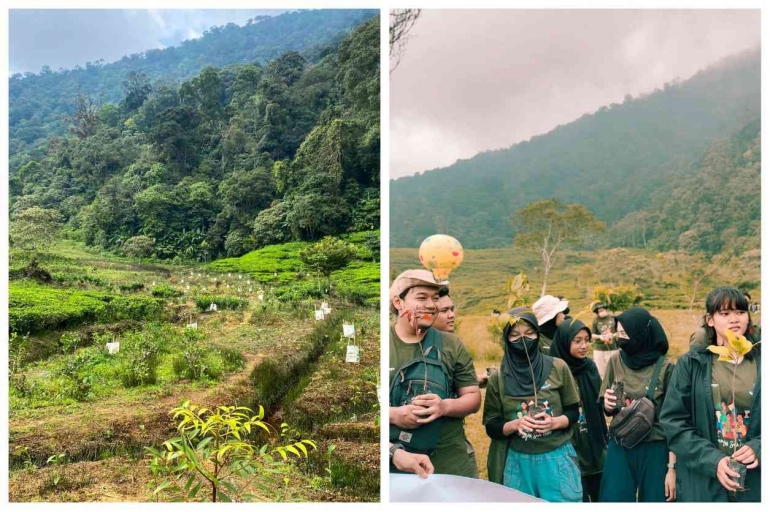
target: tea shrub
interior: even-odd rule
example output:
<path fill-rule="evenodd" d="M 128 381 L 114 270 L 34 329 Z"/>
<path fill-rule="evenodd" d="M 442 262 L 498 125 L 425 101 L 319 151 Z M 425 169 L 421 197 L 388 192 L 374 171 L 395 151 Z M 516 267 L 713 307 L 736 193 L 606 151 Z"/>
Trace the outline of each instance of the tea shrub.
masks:
<path fill-rule="evenodd" d="M 183 292 L 172 287 L 168 285 L 162 284 L 163 285 L 158 285 L 152 288 L 151 291 L 152 296 L 162 298 L 175 298 L 183 296 Z"/>

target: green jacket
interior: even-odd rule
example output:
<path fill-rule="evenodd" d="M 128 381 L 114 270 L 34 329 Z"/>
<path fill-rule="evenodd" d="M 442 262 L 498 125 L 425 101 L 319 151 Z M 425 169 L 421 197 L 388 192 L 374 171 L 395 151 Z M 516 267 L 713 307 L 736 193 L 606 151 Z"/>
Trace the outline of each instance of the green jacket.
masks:
<path fill-rule="evenodd" d="M 550 356 L 550 346 L 553 342 L 553 340 L 545 335 L 541 333 L 539 336 L 539 345 L 541 352 L 545 354 Z"/>
<path fill-rule="evenodd" d="M 677 501 L 698 502 L 723 502 L 728 500 L 728 493 L 716 478 L 717 465 L 725 455 L 718 447 L 711 387 L 712 379 L 711 353 L 704 347 L 692 347 L 690 351 L 678 360 L 660 415 L 660 421 L 666 434 L 669 448 L 677 457 Z M 756 387 L 757 391 L 752 404 L 752 419 L 744 444 L 751 446 L 759 459 L 761 450 L 761 412 L 760 359 L 757 353 L 758 381 Z M 739 493 L 738 501 L 759 501 L 761 488 L 761 464 L 759 468 L 748 470 L 745 483 L 747 490 Z"/>

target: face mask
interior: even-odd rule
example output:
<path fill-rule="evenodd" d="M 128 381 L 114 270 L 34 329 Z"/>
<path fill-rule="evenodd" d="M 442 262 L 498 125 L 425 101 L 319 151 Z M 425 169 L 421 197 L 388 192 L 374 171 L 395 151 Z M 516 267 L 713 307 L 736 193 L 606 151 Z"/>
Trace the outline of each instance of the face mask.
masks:
<path fill-rule="evenodd" d="M 513 352 L 519 354 L 524 357 L 526 357 L 525 352 L 525 346 L 526 348 L 526 352 L 531 355 L 537 350 L 539 350 L 539 337 L 538 336 L 532 338 L 524 337 L 520 338 L 515 342 L 508 341 L 508 345 Z"/>

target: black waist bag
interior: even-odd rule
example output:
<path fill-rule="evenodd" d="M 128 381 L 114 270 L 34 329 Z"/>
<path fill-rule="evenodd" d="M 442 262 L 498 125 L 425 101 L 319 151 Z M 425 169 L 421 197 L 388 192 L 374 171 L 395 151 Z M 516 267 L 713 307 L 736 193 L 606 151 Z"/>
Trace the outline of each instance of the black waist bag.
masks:
<path fill-rule="evenodd" d="M 617 444 L 626 448 L 633 448 L 643 441 L 650 433 L 656 418 L 655 404 L 653 400 L 653 394 L 658 382 L 660 371 L 665 357 L 661 356 L 656 363 L 649 385 L 647 396 L 635 400 L 628 406 L 622 409 L 613 419 L 609 427 L 609 437 L 615 440 Z"/>

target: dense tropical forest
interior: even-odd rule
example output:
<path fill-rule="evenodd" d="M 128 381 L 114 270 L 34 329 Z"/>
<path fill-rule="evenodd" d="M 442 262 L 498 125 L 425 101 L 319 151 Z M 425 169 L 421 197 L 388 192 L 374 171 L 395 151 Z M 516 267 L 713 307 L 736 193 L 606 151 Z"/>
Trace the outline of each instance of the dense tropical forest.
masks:
<path fill-rule="evenodd" d="M 760 53 L 758 49 L 728 58 L 684 81 L 668 82 L 663 88 L 636 98 L 627 95 L 622 104 L 611 104 L 552 131 L 505 149 L 485 152 L 447 167 L 391 182 L 391 247 L 417 247 L 425 237 L 436 232 L 449 232 L 469 248 L 509 247 L 516 233 L 510 219 L 513 213 L 533 201 L 554 197 L 566 203 L 581 203 L 609 226 L 603 235 L 589 238 L 585 248 L 628 246 L 716 254 L 732 246 L 759 249 L 760 181 Z"/>
<path fill-rule="evenodd" d="M 363 18 L 367 11 L 296 12 L 240 27 L 227 25 L 181 47 L 126 58 L 112 65 L 11 78 L 11 146 L 10 197 L 11 219 L 35 207 L 60 213 L 67 237 L 118 253 L 129 247 L 159 259 L 209 261 L 221 256 L 237 256 L 270 244 L 315 239 L 334 234 L 379 228 L 379 20 L 373 16 L 341 38 L 334 34 Z M 194 62 L 224 64 L 223 48 L 232 51 L 230 61 L 245 60 L 220 67 L 208 66 L 179 84 L 173 80 L 191 70 L 190 56 L 197 55 Z M 57 114 L 68 112 L 68 100 L 75 108 L 65 116 L 68 133 L 60 133 Z M 100 97 L 115 99 L 114 82 L 119 81 L 122 93 L 118 101 L 100 101 Z M 275 37 L 276 41 L 249 52 L 247 46 Z M 308 49 L 304 52 L 280 50 L 297 46 Z"/>
<path fill-rule="evenodd" d="M 245 63 L 265 63 L 278 57 L 288 51 L 297 51 L 313 62 L 318 61 L 329 46 L 342 39 L 345 33 L 376 14 L 375 10 L 339 10 L 291 11 L 275 17 L 261 16 L 248 20 L 243 27 L 234 23 L 209 27 L 200 38 L 183 41 L 180 45 L 161 49 L 153 49 L 126 56 L 116 62 L 108 63 L 100 60 L 70 69 L 53 70 L 45 65 L 39 73 L 26 72 L 11 75 L 9 85 L 9 123 L 12 155 L 31 149 L 48 136 L 66 134 L 69 124 L 66 119 L 74 113 L 78 93 L 83 93 L 102 103 L 118 103 L 125 95 L 123 83 L 130 72 L 143 73 L 152 81 L 180 82 L 195 77 L 206 66 L 222 68 L 230 64 Z"/>

